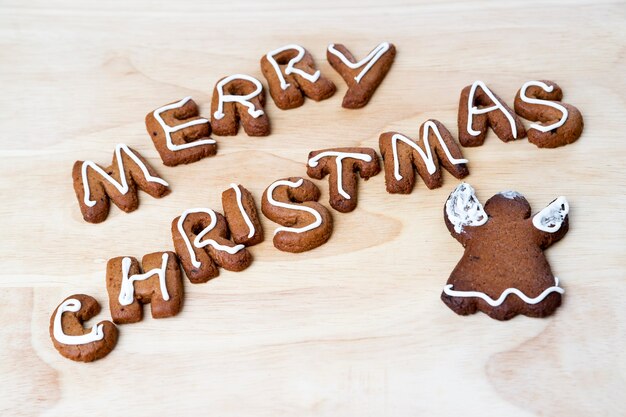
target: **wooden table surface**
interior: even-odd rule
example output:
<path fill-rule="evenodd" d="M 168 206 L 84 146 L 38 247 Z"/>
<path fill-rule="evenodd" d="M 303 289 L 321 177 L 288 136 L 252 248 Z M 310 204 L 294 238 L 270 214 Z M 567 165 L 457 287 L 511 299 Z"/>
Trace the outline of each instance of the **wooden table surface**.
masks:
<path fill-rule="evenodd" d="M 0 1 L 1 82 L 0 219 L 0 416 L 60 415 L 361 416 L 626 416 L 626 299 L 626 262 L 625 131 L 626 7 L 624 2 L 556 1 L 381 2 L 369 0 L 342 2 L 227 1 L 221 4 L 173 0 L 151 7 L 150 2 L 110 1 Z M 178 317 L 120 326 L 120 341 L 108 358 L 89 364 L 71 362 L 57 354 L 48 335 L 49 316 L 66 295 L 89 293 L 105 307 L 96 320 L 109 319 L 104 278 L 107 258 L 172 249 L 170 221 L 188 207 L 206 206 L 221 210 L 221 192 L 234 180 L 251 190 L 258 202 L 264 189 L 277 178 L 304 175 L 308 151 L 336 146 L 378 146 L 378 134 L 393 129 L 415 137 L 420 124 L 428 118 L 440 119 L 456 136 L 456 116 L 460 89 L 480 78 L 510 104 L 521 85 L 529 79 L 552 79 L 564 87 L 565 101 L 579 107 L 585 118 L 584 134 L 575 144 L 552 150 L 539 149 L 525 140 L 504 144 L 490 131 L 483 147 L 462 149 L 470 164 L 470 181 L 482 202 L 498 191 L 512 189 L 525 193 L 535 212 L 561 194 L 571 203 L 571 232 L 546 254 L 566 291 L 562 307 L 549 319 L 518 318 L 500 323 L 481 314 L 463 318 L 452 313 L 438 297 L 463 248 L 446 232 L 441 206 L 458 181 L 446 172 L 442 189 L 428 190 L 420 179 L 412 195 L 387 195 L 382 174 L 361 185 L 359 207 L 349 215 L 331 211 L 336 225 L 330 242 L 313 251 L 297 255 L 279 252 L 270 243 L 274 224 L 263 218 L 267 241 L 253 248 L 254 263 L 243 273 L 224 272 L 209 283 L 194 286 L 185 280 L 185 306 Z M 258 61 L 265 52 L 293 41 L 309 48 L 322 72 L 339 86 L 332 99 L 283 112 L 267 100 L 273 133 L 266 138 L 218 137 L 219 155 L 186 166 L 164 167 L 144 128 L 144 115 L 154 108 L 191 94 L 208 117 L 211 90 L 219 77 L 240 72 L 262 78 Z M 81 219 L 70 176 L 73 161 L 87 158 L 107 166 L 118 141 L 138 149 L 172 186 L 172 194 L 160 200 L 141 193 L 139 210 L 127 215 L 114 207 L 103 224 L 87 224 Z M 324 59 L 327 43 L 344 43 L 360 58 L 383 39 L 396 43 L 398 53 L 394 66 L 368 106 L 357 111 L 339 107 L 347 86 Z M 327 205 L 328 182 L 316 181 Z"/>

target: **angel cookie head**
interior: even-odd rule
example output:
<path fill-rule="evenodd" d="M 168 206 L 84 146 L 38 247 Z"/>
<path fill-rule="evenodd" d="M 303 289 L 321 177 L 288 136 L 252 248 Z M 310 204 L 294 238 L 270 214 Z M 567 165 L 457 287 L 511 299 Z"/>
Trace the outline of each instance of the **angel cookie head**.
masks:
<path fill-rule="evenodd" d="M 553 313 L 561 305 L 561 297 L 564 291 L 559 285 L 559 280 L 553 274 L 543 251 L 567 234 L 569 205 L 565 197 L 559 197 L 532 217 L 530 203 L 520 194 L 511 190 L 492 196 L 483 207 L 469 184 L 461 183 L 450 195 L 444 207 L 444 220 L 450 232 L 465 248 L 463 256 L 451 274 L 443 290 L 441 297 L 444 303 L 459 315 L 466 315 L 481 311 L 498 320 L 508 320 L 519 314 L 534 317 L 544 317 Z"/>

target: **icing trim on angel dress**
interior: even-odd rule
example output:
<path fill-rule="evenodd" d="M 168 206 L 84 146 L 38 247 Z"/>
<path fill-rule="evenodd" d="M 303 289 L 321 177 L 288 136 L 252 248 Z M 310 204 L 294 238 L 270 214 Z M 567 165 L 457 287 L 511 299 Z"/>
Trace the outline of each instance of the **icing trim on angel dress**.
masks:
<path fill-rule="evenodd" d="M 487 302 L 490 306 L 495 307 L 500 306 L 510 294 L 515 294 L 526 303 L 532 305 L 537 304 L 542 301 L 551 293 L 556 292 L 560 294 L 564 294 L 564 289 L 559 286 L 559 279 L 555 276 L 555 285 L 547 288 L 538 296 L 534 298 L 530 298 L 517 288 L 508 288 L 502 292 L 499 298 L 495 300 L 483 292 L 473 291 L 458 291 L 452 289 L 453 285 L 451 284 L 444 286 L 443 292 L 448 295 L 454 297 L 477 297 L 482 299 Z"/>

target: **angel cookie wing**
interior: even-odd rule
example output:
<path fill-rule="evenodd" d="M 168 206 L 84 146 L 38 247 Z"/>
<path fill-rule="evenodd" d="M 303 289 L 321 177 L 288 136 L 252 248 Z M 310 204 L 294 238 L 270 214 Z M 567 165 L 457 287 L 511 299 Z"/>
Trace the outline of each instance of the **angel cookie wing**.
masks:
<path fill-rule="evenodd" d="M 555 233 L 561 228 L 569 212 L 569 205 L 565 197 L 560 196 L 533 217 L 532 222 L 534 227 L 542 231 L 550 233 Z"/>
<path fill-rule="evenodd" d="M 447 219 L 454 227 L 454 231 L 458 234 L 462 233 L 463 227 L 470 226 L 481 226 L 487 222 L 488 216 L 484 210 L 482 205 L 476 196 L 475 191 L 471 185 L 467 183 L 460 183 L 450 195 L 445 205 L 445 211 Z"/>

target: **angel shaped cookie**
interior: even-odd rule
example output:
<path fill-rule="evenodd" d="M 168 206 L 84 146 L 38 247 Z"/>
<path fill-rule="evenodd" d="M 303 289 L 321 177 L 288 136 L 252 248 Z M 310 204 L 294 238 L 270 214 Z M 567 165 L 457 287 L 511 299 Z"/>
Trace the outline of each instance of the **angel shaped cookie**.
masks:
<path fill-rule="evenodd" d="M 559 197 L 531 218 L 531 208 L 527 200 L 519 193 L 512 191 L 502 192 L 491 197 L 483 207 L 477 198 L 473 189 L 468 183 L 461 183 L 450 195 L 444 207 L 444 220 L 450 232 L 465 248 L 463 256 L 451 274 L 443 290 L 441 297 L 444 303 L 459 315 L 468 315 L 480 310 L 496 320 L 508 320 L 519 314 L 534 317 L 544 317 L 553 313 L 561 305 L 561 297 L 564 291 L 559 285 L 559 280 L 553 274 L 543 251 L 567 234 L 569 205 L 565 197 Z"/>

